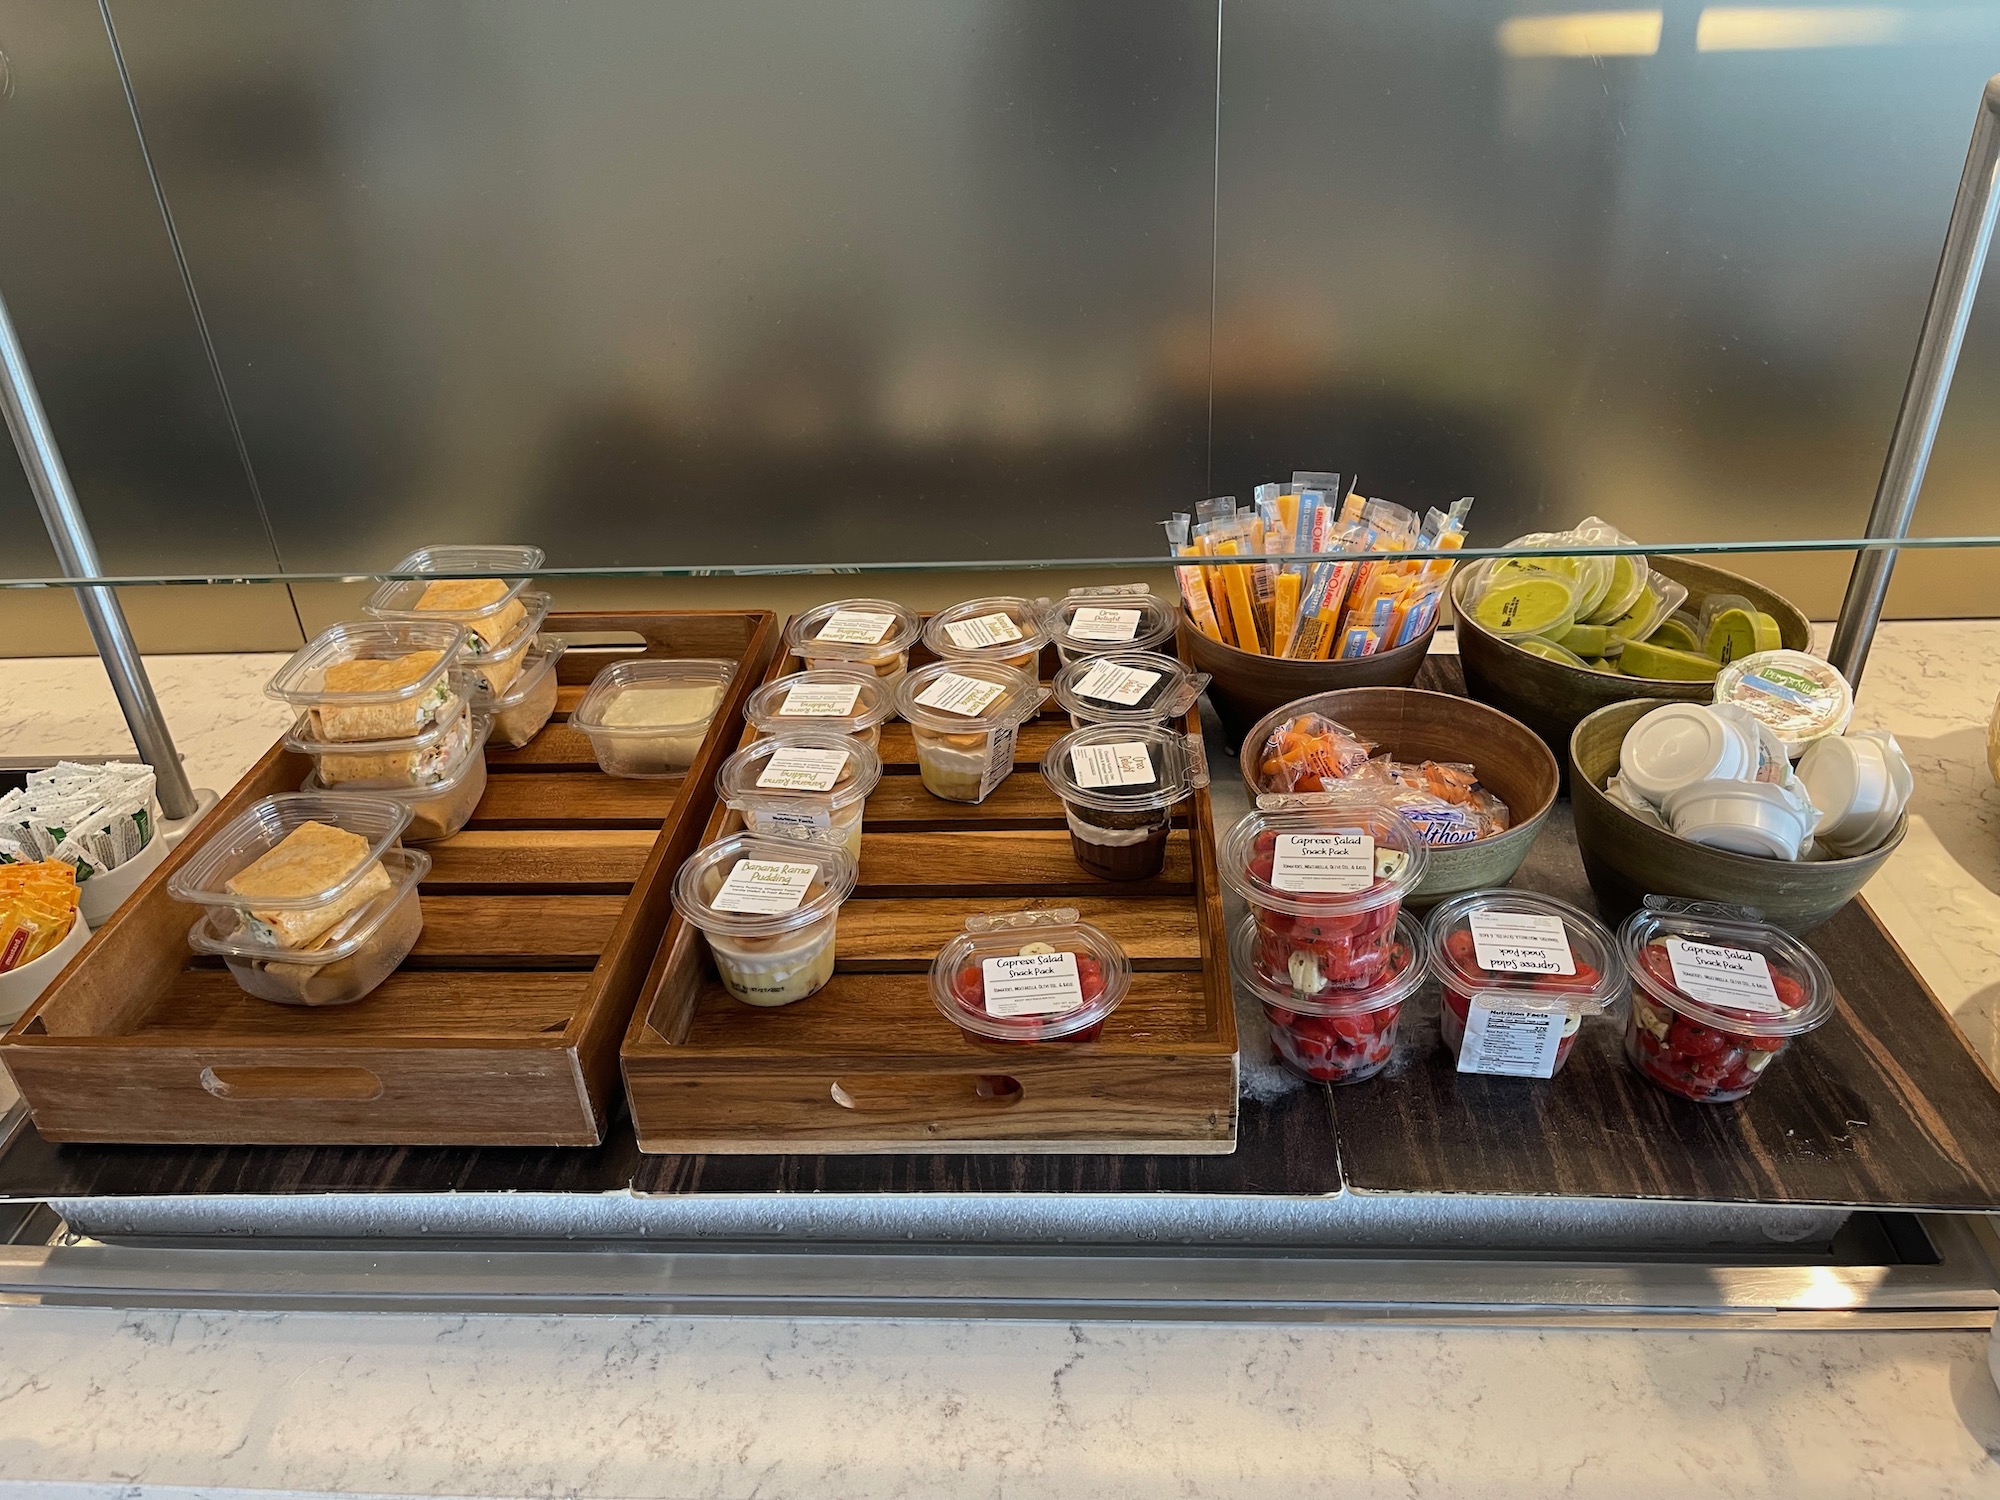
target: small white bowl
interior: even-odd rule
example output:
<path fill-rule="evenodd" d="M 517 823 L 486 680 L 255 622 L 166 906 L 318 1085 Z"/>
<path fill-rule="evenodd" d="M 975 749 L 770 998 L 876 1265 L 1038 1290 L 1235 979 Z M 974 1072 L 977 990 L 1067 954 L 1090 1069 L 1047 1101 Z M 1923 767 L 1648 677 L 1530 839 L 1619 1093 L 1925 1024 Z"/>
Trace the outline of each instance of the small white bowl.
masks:
<path fill-rule="evenodd" d="M 94 875 L 78 886 L 81 915 L 92 928 L 101 927 L 150 872 L 161 864 L 170 851 L 167 836 L 157 828 L 146 846 L 129 861 L 105 873 Z"/>
<path fill-rule="evenodd" d="M 1755 773 L 1755 751 L 1738 728 L 1704 705 L 1675 702 L 1649 712 L 1634 723 L 1621 744 L 1619 774 L 1625 786 L 1658 806 L 1681 789 L 1710 781 L 1729 780 Z"/>
<path fill-rule="evenodd" d="M 1677 836 L 1697 844 L 1749 856 L 1795 861 L 1812 830 L 1780 789 L 1765 783 L 1731 780 L 1711 780 L 1680 789 L 1669 798 L 1664 809 L 1669 826 Z"/>
<path fill-rule="evenodd" d="M 62 941 L 46 954 L 26 964 L 0 974 L 0 1026 L 12 1026 L 40 996 L 89 937 L 89 926 L 79 915 Z"/>
<path fill-rule="evenodd" d="M 1812 802 L 1823 817 L 1817 836 L 1832 848 L 1848 847 L 1862 837 L 1887 813 L 1890 826 L 1901 810 L 1883 747 L 1870 738 L 1830 736 L 1810 744 L 1798 762 L 1797 774 Z"/>

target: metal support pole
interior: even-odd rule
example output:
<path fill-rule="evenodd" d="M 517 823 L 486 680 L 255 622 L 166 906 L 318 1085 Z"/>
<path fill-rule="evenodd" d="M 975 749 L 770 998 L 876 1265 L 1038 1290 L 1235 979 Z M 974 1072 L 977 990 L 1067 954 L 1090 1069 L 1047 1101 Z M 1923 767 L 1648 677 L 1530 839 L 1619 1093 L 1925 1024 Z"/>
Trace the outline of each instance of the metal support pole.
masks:
<path fill-rule="evenodd" d="M 64 575 L 74 578 L 95 578 L 104 576 L 94 545 L 4 301 L 0 297 L 0 405 Z M 197 802 L 113 588 L 101 585 L 76 587 L 79 602 L 141 759 L 154 768 L 161 811 L 168 820 L 184 819 L 197 812 Z"/>
<path fill-rule="evenodd" d="M 2000 168 L 2000 75 L 1985 86 L 1912 367 L 1869 518 L 1867 537 L 1902 538 L 1908 534 L 1995 228 L 1996 168 Z M 1858 682 L 1880 618 L 1897 555 L 1894 549 L 1862 551 L 1856 558 L 1833 639 L 1830 659 L 1850 682 Z"/>

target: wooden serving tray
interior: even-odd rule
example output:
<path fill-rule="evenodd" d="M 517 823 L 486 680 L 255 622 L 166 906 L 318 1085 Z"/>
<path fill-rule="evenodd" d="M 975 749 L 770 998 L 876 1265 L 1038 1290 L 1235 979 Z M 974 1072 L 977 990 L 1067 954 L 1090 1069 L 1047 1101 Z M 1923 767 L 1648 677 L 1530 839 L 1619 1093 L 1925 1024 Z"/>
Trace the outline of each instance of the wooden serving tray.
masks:
<path fill-rule="evenodd" d="M 427 847 L 435 862 L 422 887 L 424 930 L 409 960 L 378 989 L 354 1005 L 317 1009 L 276 1006 L 245 994 L 218 960 L 191 955 L 186 936 L 199 911 L 170 899 L 165 881 L 203 839 L 199 831 L 156 870 L 0 1042 L 0 1055 L 26 1100 L 39 1133 L 50 1141 L 185 1144 L 592 1146 L 602 1141 L 615 1082 L 615 1047 L 669 918 L 671 874 L 693 848 L 713 802 L 714 772 L 735 741 L 742 705 L 777 648 L 776 618 L 767 611 L 553 614 L 544 629 L 584 637 L 625 636 L 633 645 L 576 644 L 560 661 L 557 717 L 525 748 L 488 750 L 489 785 L 466 829 Z M 604 664 L 633 655 L 735 659 L 739 669 L 688 777 L 645 781 L 607 777 L 566 715 Z M 205 827 L 215 829 L 262 796 L 298 789 L 312 762 L 276 745 L 223 800 Z"/>
<path fill-rule="evenodd" d="M 980 805 L 935 799 L 920 783 L 909 725 L 896 720 L 882 729 L 883 780 L 866 807 L 859 888 L 839 913 L 835 978 L 815 996 L 786 1008 L 760 1009 L 738 1003 L 720 986 L 702 934 L 676 916 L 644 988 L 620 1056 L 642 1153 L 1148 1152 L 1227 1154 L 1236 1148 L 1237 1043 L 1209 798 L 1205 790 L 1181 811 L 1161 876 L 1145 882 L 1111 883 L 1085 873 L 1074 861 L 1061 804 L 1036 769 L 1044 751 L 1070 724 L 1051 704 L 1019 731 L 1014 772 Z M 926 977 L 934 955 L 973 912 L 1068 904 L 1122 943 L 1137 969 L 1131 991 L 1095 1043 L 1031 1045 L 973 1042 L 933 1007 Z M 739 815 L 718 807 L 703 841 L 739 828 Z M 797 659 L 781 656 L 771 676 L 799 669 Z"/>

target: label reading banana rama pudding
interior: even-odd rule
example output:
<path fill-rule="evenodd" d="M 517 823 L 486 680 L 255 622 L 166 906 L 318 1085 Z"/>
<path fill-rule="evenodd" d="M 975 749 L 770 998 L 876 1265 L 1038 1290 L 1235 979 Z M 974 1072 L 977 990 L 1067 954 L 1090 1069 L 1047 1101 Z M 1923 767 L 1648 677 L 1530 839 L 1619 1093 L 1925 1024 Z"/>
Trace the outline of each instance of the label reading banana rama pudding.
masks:
<path fill-rule="evenodd" d="M 848 644 L 871 645 L 880 643 L 895 624 L 895 616 L 875 612 L 840 610 L 830 616 L 815 637 L 817 641 Z"/>

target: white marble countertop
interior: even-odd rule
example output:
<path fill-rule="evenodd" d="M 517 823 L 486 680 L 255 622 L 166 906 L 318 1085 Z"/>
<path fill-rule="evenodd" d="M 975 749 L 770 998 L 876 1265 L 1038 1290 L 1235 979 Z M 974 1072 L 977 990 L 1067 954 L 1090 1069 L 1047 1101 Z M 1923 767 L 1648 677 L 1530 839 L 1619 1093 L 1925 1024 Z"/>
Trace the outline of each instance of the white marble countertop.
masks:
<path fill-rule="evenodd" d="M 76 1496 L 299 1494 L 813 1497 L 1265 1496 L 1918 1497 L 2000 1496 L 2000 1410 L 1981 1334 L 1671 1332 L 723 1319 L 211 1314 L 0 1308 L 0 1493 Z M 1909 839 L 1865 893 L 1922 974 L 1990 1061 L 2000 1061 L 2000 795 L 1985 771 L 1984 726 L 2000 684 L 2000 622 L 1886 625 L 1862 690 L 1859 722 L 1896 732 L 1920 778 Z M 271 742 L 287 715 L 257 691 L 277 657 L 183 657 L 151 662 L 156 685 L 197 783 L 224 788 Z M 0 755 L 130 751 L 101 669 L 89 659 L 0 660 Z"/>

